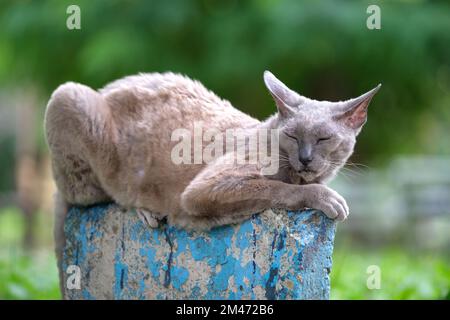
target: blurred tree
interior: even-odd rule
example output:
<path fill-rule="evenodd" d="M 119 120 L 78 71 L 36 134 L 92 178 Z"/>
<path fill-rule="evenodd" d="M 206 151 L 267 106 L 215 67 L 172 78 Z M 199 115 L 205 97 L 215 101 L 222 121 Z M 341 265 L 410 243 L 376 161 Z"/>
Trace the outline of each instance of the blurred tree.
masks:
<path fill-rule="evenodd" d="M 199 79 L 218 94 L 231 100 L 235 106 L 262 119 L 274 111 L 274 106 L 261 81 L 263 69 L 270 69 L 294 89 L 307 96 L 325 100 L 344 99 L 356 96 L 382 82 L 384 86 L 372 105 L 369 122 L 360 139 L 357 157 L 363 158 L 365 162 L 383 160 L 395 153 L 414 152 L 449 153 L 449 142 L 437 142 L 450 133 L 448 129 L 450 92 L 450 5 L 444 1 L 430 1 L 410 2 L 401 1 L 379 2 L 382 16 L 382 30 L 367 30 L 366 23 L 368 1 L 312 1 L 280 0 L 224 1 L 215 0 L 129 1 L 47 0 L 43 1 L 8 1 L 0 3 L 0 80 L 7 86 L 20 86 L 25 81 L 31 81 L 40 88 L 46 98 L 58 84 L 70 80 L 97 87 L 124 75 L 136 73 L 168 70 L 184 73 Z M 75 3 L 81 7 L 81 30 L 67 30 L 66 25 L 66 7 Z"/>

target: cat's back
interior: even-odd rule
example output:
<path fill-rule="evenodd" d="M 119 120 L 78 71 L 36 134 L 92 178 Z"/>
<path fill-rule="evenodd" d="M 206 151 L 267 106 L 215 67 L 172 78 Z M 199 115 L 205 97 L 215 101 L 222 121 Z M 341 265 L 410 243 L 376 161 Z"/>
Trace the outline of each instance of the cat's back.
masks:
<path fill-rule="evenodd" d="M 122 97 L 132 95 L 138 99 L 123 98 L 128 103 L 117 103 L 112 108 L 122 117 L 128 115 L 132 117 L 150 115 L 153 121 L 165 121 L 170 120 L 173 124 L 180 122 L 204 121 L 219 129 L 225 129 L 229 127 L 251 126 L 257 124 L 257 120 L 234 108 L 229 101 L 220 98 L 201 83 L 186 76 L 170 72 L 164 73 L 143 73 L 126 77 L 115 81 L 105 86 L 100 92 L 105 95 L 113 94 Z"/>
<path fill-rule="evenodd" d="M 172 73 L 151 73 L 131 76 L 112 82 L 99 91 L 107 100 L 115 128 L 115 151 L 121 165 L 120 169 L 102 174 L 110 179 L 104 185 L 113 186 L 108 192 L 114 195 L 114 199 L 121 204 L 140 207 L 144 203 L 150 203 L 146 206 L 157 212 L 178 212 L 180 202 L 172 200 L 179 198 L 184 189 L 202 168 L 205 164 L 176 164 L 172 159 L 173 148 L 181 141 L 172 138 L 174 131 L 181 129 L 190 131 L 193 138 L 197 127 L 224 131 L 229 128 L 242 128 L 257 125 L 259 121 L 234 108 L 229 102 L 220 98 L 197 81 L 184 76 Z M 171 197 L 157 196 L 170 193 Z"/>
<path fill-rule="evenodd" d="M 98 91 L 105 94 L 114 90 L 132 87 L 140 87 L 145 88 L 154 92 L 177 88 L 180 89 L 188 89 L 196 91 L 200 90 L 204 91 L 208 91 L 200 82 L 181 74 L 170 72 L 159 73 L 156 72 L 152 73 L 141 73 L 124 77 L 111 82 Z M 204 95 L 206 92 L 202 92 Z"/>
<path fill-rule="evenodd" d="M 101 94 L 107 94 L 117 90 L 126 90 L 130 88 L 140 88 L 149 90 L 149 92 L 154 94 L 163 93 L 169 90 L 174 90 L 178 92 L 185 91 L 196 92 L 197 94 L 206 96 L 211 93 L 199 82 L 188 77 L 180 74 L 169 72 L 163 73 L 140 73 L 135 75 L 131 75 L 114 81 L 106 85 L 106 86 L 99 90 Z"/>

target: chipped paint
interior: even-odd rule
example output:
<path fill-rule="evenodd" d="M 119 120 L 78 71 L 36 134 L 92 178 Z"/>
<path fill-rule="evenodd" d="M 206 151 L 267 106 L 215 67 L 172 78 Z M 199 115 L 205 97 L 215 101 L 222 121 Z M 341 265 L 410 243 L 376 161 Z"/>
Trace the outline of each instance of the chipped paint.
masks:
<path fill-rule="evenodd" d="M 66 296 L 71 299 L 328 299 L 330 283 L 329 276 L 335 229 L 335 223 L 317 211 L 288 212 L 281 210 L 268 210 L 238 225 L 220 227 L 207 232 L 189 232 L 166 225 L 158 229 L 148 229 L 137 216 L 135 211 L 122 212 L 116 205 L 110 204 L 83 208 L 74 206 L 68 213 L 65 229 L 67 239 L 64 255 L 64 267 L 73 264 L 80 266 L 82 273 L 81 290 L 66 290 Z"/>

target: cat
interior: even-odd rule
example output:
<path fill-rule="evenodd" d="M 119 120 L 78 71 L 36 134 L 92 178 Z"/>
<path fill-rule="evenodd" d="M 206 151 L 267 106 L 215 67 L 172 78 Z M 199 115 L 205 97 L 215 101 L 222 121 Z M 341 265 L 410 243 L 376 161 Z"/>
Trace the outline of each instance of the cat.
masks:
<path fill-rule="evenodd" d="M 381 85 L 356 98 L 341 102 L 316 101 L 303 96 L 290 89 L 267 70 L 264 74 L 264 82 L 276 105 L 277 113 L 262 122 L 236 109 L 227 101 L 220 98 L 197 81 L 172 73 L 153 73 L 130 76 L 115 81 L 96 91 L 84 85 L 70 82 L 62 85 L 53 92 L 46 109 L 45 120 L 46 139 L 51 153 L 53 175 L 58 189 L 55 223 L 55 234 L 58 257 L 64 244 L 63 224 L 68 205 L 89 205 L 102 202 L 113 201 L 125 208 L 134 208 L 150 227 L 157 227 L 162 218 L 167 217 L 168 223 L 189 229 L 208 229 L 215 226 L 234 223 L 247 219 L 254 213 L 273 207 L 295 210 L 307 207 L 321 210 L 332 219 L 343 220 L 349 215 L 349 209 L 343 197 L 325 185 L 347 161 L 354 149 L 356 138 L 367 119 L 367 106 Z M 175 164 L 170 157 L 177 142 L 171 139 L 173 132 L 182 127 L 192 132 L 194 123 L 199 121 L 209 128 L 222 132 L 228 129 L 240 129 L 277 130 L 277 135 L 279 169 L 276 173 L 264 174 L 259 164 L 238 164 L 228 161 L 229 152 L 209 163 Z"/>

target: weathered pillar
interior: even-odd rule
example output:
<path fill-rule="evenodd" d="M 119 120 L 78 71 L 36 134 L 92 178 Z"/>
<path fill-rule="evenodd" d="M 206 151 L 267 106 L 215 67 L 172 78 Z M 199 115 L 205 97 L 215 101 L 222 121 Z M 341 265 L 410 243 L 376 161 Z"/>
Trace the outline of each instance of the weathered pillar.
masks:
<path fill-rule="evenodd" d="M 158 229 L 150 229 L 143 224 L 134 211 L 124 211 L 113 204 L 85 208 L 73 207 L 68 213 L 65 229 L 67 239 L 63 265 L 65 271 L 71 265 L 78 266 L 81 275 L 80 289 L 66 289 L 66 298 L 71 299 L 328 299 L 330 286 L 329 277 L 335 229 L 335 223 L 320 212 L 310 210 L 299 212 L 289 212 L 281 210 L 268 210 L 239 225 L 220 227 L 207 232 L 189 232 L 165 225 Z"/>

